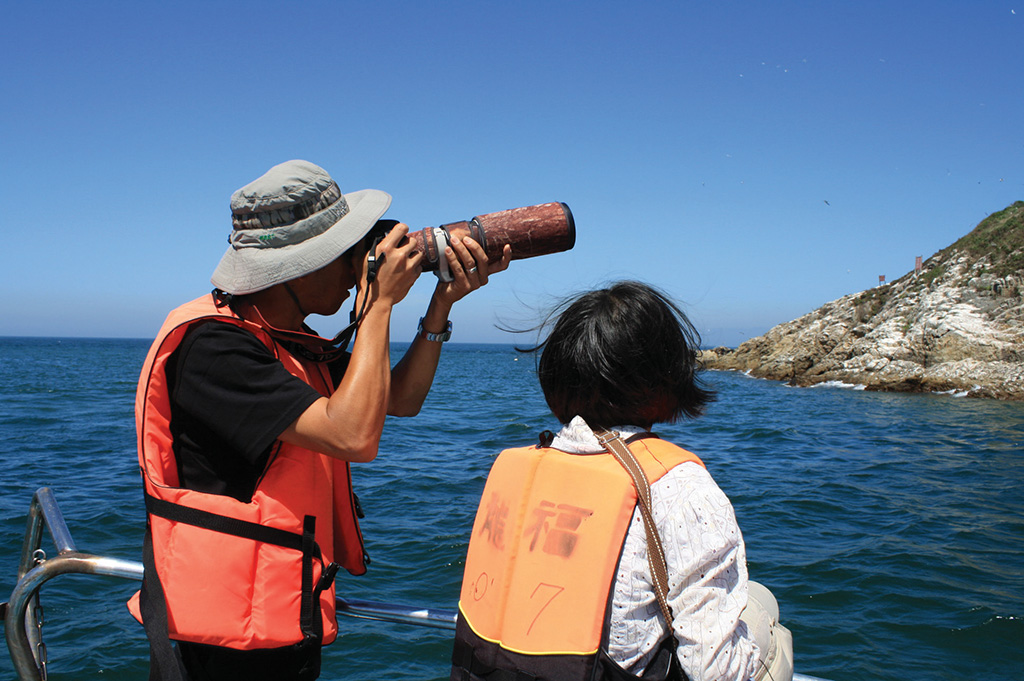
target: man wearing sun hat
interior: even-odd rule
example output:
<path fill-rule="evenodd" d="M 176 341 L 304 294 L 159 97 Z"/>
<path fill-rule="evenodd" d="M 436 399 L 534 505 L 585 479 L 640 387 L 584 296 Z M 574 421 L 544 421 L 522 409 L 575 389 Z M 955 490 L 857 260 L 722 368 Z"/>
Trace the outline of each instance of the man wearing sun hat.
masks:
<path fill-rule="evenodd" d="M 399 223 L 371 246 L 365 238 L 390 205 L 390 196 L 376 189 L 344 193 L 325 170 L 307 161 L 288 161 L 235 192 L 231 200 L 233 226 L 228 249 L 211 278 L 216 290 L 171 312 L 150 349 L 138 384 L 136 416 L 147 511 L 143 588 L 128 605 L 144 625 L 151 644 L 151 679 L 315 679 L 319 676 L 320 647 L 336 638 L 334 575 L 341 566 L 358 576 L 368 563 L 356 517 L 362 513 L 350 486 L 349 463 L 374 459 L 386 415 L 415 415 L 429 392 L 443 343 L 451 334 L 448 316 L 453 304 L 509 264 L 508 246 L 500 261 L 489 265 L 482 247 L 470 239 L 453 242 L 446 255 L 453 282 L 438 282 L 415 339 L 393 370 L 389 354 L 389 326 L 393 306 L 404 298 L 421 272 L 421 256 L 405 237 L 409 228 Z M 308 314 L 333 315 L 355 289 L 353 349 L 317 336 L 304 322 Z"/>

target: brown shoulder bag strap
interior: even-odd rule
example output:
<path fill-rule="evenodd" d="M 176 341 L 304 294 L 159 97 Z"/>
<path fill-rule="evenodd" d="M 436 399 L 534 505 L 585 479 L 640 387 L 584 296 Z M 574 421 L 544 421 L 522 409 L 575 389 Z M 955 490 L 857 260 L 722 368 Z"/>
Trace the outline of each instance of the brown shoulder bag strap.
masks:
<path fill-rule="evenodd" d="M 649 566 L 651 571 L 655 594 L 670 632 L 671 632 L 673 619 L 667 599 L 668 595 L 668 570 L 663 546 L 654 521 L 651 500 L 650 486 L 645 473 L 633 454 L 617 433 L 601 429 L 593 429 L 594 433 L 601 444 L 625 469 L 632 479 L 637 492 L 638 503 L 647 536 Z"/>

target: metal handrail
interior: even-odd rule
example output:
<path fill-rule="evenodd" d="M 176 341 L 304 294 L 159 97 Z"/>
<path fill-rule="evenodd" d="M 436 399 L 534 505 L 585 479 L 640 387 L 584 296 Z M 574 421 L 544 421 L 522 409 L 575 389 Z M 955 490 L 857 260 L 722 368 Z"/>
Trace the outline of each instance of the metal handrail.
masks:
<path fill-rule="evenodd" d="M 454 630 L 456 625 L 457 611 L 453 609 L 433 608 L 419 608 L 410 606 L 373 601 L 336 597 L 337 612 L 352 618 L 408 624 L 443 629 Z"/>
<path fill-rule="evenodd" d="M 52 491 L 44 487 L 36 491 L 31 502 L 19 566 L 17 583 L 4 610 L 5 637 L 10 655 L 20 679 L 39 681 L 45 676 L 45 646 L 40 636 L 37 615 L 39 590 L 43 584 L 61 574 L 80 573 L 115 576 L 142 580 L 142 564 L 90 555 L 78 552 Z M 44 527 L 48 529 L 58 554 L 56 558 L 48 559 L 40 546 Z"/>
<path fill-rule="evenodd" d="M 35 492 L 30 506 L 18 574 L 18 581 L 7 603 L 1 604 L 7 645 L 19 679 L 23 681 L 44 681 L 46 672 L 45 646 L 40 638 L 34 605 L 38 606 L 38 593 L 43 584 L 59 575 L 72 573 L 110 576 L 142 581 L 144 570 L 142 563 L 86 554 L 78 551 L 51 489 L 44 486 Z M 452 609 L 419 607 L 356 599 L 336 597 L 337 612 L 348 617 L 455 630 L 457 611 Z M 57 551 L 57 557 L 47 558 L 40 547 L 44 526 L 48 529 Z M 793 681 L 827 681 L 813 676 L 794 674 Z"/>
<path fill-rule="evenodd" d="M 43 584 L 60 575 L 73 573 L 110 576 L 141 581 L 145 570 L 141 562 L 110 558 L 79 552 L 69 530 L 51 489 L 44 486 L 35 492 L 28 513 L 25 538 L 19 563 L 18 581 L 7 603 L 3 604 L 3 617 L 7 646 L 18 677 L 23 681 L 42 681 L 45 677 L 45 647 L 40 637 L 37 619 L 38 593 Z M 337 612 L 353 618 L 400 623 L 454 630 L 457 612 L 451 609 L 416 607 L 372 601 L 336 597 Z M 41 548 L 44 528 L 48 530 L 58 554 L 49 559 Z"/>

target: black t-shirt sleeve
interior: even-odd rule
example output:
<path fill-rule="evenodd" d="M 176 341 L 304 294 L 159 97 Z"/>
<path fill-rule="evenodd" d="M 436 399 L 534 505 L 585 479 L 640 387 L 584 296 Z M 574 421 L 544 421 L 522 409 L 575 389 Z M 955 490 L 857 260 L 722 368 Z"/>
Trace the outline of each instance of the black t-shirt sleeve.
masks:
<path fill-rule="evenodd" d="M 175 408 L 182 410 L 250 464 L 256 464 L 281 433 L 322 395 L 302 380 L 288 372 L 267 346 L 249 332 L 233 324 L 208 322 L 191 331 L 179 347 L 173 371 L 171 398 Z"/>

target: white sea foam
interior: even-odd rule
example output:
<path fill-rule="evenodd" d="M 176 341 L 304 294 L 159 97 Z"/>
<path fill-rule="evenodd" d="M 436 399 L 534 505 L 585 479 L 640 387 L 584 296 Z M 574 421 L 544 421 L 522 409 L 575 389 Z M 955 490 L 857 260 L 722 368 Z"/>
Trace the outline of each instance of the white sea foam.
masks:
<path fill-rule="evenodd" d="M 970 392 L 969 390 L 960 390 L 952 389 L 945 391 L 934 391 L 933 394 L 940 395 L 946 395 L 954 397 L 965 397 L 969 396 Z"/>
<path fill-rule="evenodd" d="M 865 390 L 867 385 L 861 384 L 852 384 L 836 380 L 832 380 L 814 384 L 810 387 L 818 388 L 819 387 L 825 387 L 858 390 Z"/>

